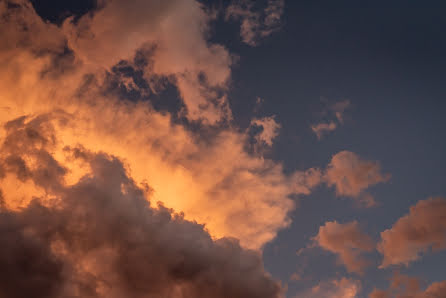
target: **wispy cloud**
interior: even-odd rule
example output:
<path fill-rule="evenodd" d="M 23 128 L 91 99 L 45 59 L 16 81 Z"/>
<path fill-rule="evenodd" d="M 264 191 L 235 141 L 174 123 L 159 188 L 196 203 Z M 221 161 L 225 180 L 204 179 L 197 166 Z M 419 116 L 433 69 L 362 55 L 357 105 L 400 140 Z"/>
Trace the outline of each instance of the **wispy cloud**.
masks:
<path fill-rule="evenodd" d="M 251 46 L 257 46 L 262 39 L 270 35 L 280 29 L 282 16 L 284 11 L 285 1 L 283 0 L 268 0 L 267 6 L 262 13 L 254 8 L 256 2 L 249 0 L 235 0 L 226 8 L 226 19 L 231 19 L 240 20 L 241 24 L 240 29 L 240 35 L 243 42 Z"/>
<path fill-rule="evenodd" d="M 304 293 L 299 294 L 294 298 L 322 298 L 320 297 L 329 298 L 356 298 L 360 291 L 361 287 L 361 283 L 356 280 L 343 277 L 344 278 L 329 280 L 331 281 L 323 281 L 309 290 Z"/>
<path fill-rule="evenodd" d="M 350 100 L 344 100 L 331 105 L 324 111 L 324 114 L 328 114 L 328 118 L 332 118 L 332 120 L 326 122 L 322 122 L 311 125 L 311 129 L 316 135 L 319 140 L 320 140 L 327 134 L 331 132 L 336 130 L 340 126 L 344 124 L 344 114 L 346 110 L 350 107 Z"/>
<path fill-rule="evenodd" d="M 281 126 L 276 120 L 275 116 L 269 116 L 271 117 L 255 118 L 251 120 L 251 125 L 261 127 L 261 132 L 258 133 L 255 137 L 257 140 L 259 144 L 265 144 L 269 146 L 273 146 L 273 140 L 279 135 L 279 131 L 281 127 Z"/>

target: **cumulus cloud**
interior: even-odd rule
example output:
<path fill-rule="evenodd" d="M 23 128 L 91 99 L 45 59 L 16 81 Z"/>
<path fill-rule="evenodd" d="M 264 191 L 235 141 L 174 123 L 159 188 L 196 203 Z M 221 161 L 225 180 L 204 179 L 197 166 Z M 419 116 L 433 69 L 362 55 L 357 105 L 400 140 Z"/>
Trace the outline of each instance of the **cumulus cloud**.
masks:
<path fill-rule="evenodd" d="M 106 153 L 120 158 L 131 171 L 131 178 L 139 184 L 149 180 L 153 190 L 151 198 L 185 214 L 185 218 L 205 225 L 213 237 L 237 237 L 244 247 L 258 249 L 275 237 L 277 231 L 290 225 L 289 213 L 295 208 L 295 203 L 289 196 L 297 194 L 308 194 L 315 185 L 319 172 L 313 169 L 284 174 L 283 165 L 262 156 L 253 155 L 245 150 L 249 136 L 230 126 L 219 127 L 204 138 L 183 124 L 175 122 L 170 111 L 158 111 L 148 101 L 128 100 L 106 92 L 110 69 L 114 62 L 140 55 L 149 61 L 143 71 L 144 77 L 149 80 L 151 68 L 157 76 L 166 76 L 176 87 L 181 76 L 190 89 L 197 87 L 195 83 L 219 85 L 227 80 L 230 63 L 219 63 L 231 54 L 211 56 L 213 45 L 207 42 L 206 34 L 197 23 L 191 25 L 198 35 L 177 46 L 157 39 L 146 55 L 145 41 L 153 36 L 167 38 L 168 33 L 181 35 L 180 31 L 193 29 L 175 25 L 180 19 L 187 23 L 187 17 L 204 21 L 208 15 L 201 5 L 196 3 L 184 9 L 183 3 L 164 2 L 157 6 L 155 1 L 135 1 L 134 5 L 124 5 L 123 1 L 103 2 L 98 10 L 81 18 L 77 23 L 67 19 L 62 28 L 42 21 L 27 0 L 13 0 L 1 3 L 0 35 L 2 39 L 0 50 L 0 118 L 2 123 L 28 115 L 58 115 L 50 120 L 58 142 L 54 143 L 50 153 L 54 157 L 63 156 L 64 147 L 81 145 L 87 150 Z M 28 180 L 19 186 L 17 180 L 7 175 L 1 186 L 7 205 L 23 208 L 30 202 L 27 194 L 44 192 Z M 66 183 L 75 184 L 85 173 L 85 167 L 69 161 L 63 161 Z M 144 10 L 160 9 L 152 21 L 145 17 Z M 198 81 L 185 79 L 192 72 L 200 72 Z M 172 65 L 186 71 L 168 69 L 167 61 L 176 62 Z M 201 117 L 210 110 L 199 103 Z M 226 107 L 216 104 L 211 106 L 226 114 Z M 17 169 L 21 169 L 19 162 L 11 162 Z M 126 37 L 125 30 L 137 34 Z M 209 116 L 207 124 L 218 120 Z M 162 44 L 165 48 L 157 54 L 157 50 Z M 1 129 L 0 137 L 4 137 L 6 132 Z M 34 163 L 40 162 L 36 155 Z"/>
<path fill-rule="evenodd" d="M 29 119 L 22 117 L 6 124 L 6 135 L 0 149 L 1 181 L 8 176 L 23 184 L 29 182 L 44 192 L 28 193 L 29 202 L 25 207 L 16 208 L 7 201 L 0 211 L 1 249 L 0 264 L 2 268 L 0 287 L 0 296 L 11 297 L 226 297 L 281 297 L 281 287 L 264 271 L 261 256 L 258 252 L 242 248 L 237 240 L 229 238 L 213 239 L 202 225 L 184 219 L 183 215 L 161 205 L 155 208 L 145 197 L 153 191 L 147 184 L 137 185 L 121 160 L 108 154 L 91 152 L 81 147 L 64 147 L 64 156 L 56 156 L 61 160 L 68 160 L 86 167 L 86 173 L 73 184 L 68 184 L 66 180 L 69 170 L 52 153 L 58 141 L 52 119 L 58 118 L 52 114 Z M 3 198 L 8 199 L 11 189 L 3 189 Z"/>
<path fill-rule="evenodd" d="M 381 267 L 386 267 L 392 265 L 398 265 L 402 264 L 406 265 L 421 258 L 422 254 L 426 253 L 431 249 L 435 251 L 446 249 L 446 200 L 443 198 L 432 198 L 419 201 L 416 205 L 411 207 L 409 214 L 402 217 L 390 228 L 381 233 L 381 241 L 378 245 L 378 250 L 382 253 L 384 258 Z"/>
<path fill-rule="evenodd" d="M 185 106 L 184 113 L 188 119 L 214 124 L 231 118 L 226 95 L 231 72 L 232 57 L 224 46 L 207 42 L 207 37 L 212 16 L 198 1 L 192 0 L 145 1 L 141 0 L 121 1 L 112 1 L 104 0 L 97 11 L 85 15 L 75 22 L 71 19 L 67 19 L 63 24 L 63 28 L 69 47 L 76 52 L 76 56 L 91 68 L 103 67 L 109 68 L 123 59 L 128 60 L 135 56 L 136 50 L 147 49 L 151 51 L 139 51 L 147 54 L 151 62 L 143 72 L 148 80 L 156 76 L 164 77 L 177 87 Z"/>
<path fill-rule="evenodd" d="M 283 14 L 285 2 L 284 0 L 269 0 L 266 8 L 264 9 L 263 14 L 254 8 L 256 2 L 249 0 L 235 0 L 226 8 L 226 19 L 233 19 L 241 21 L 240 34 L 243 42 L 251 46 L 257 46 L 262 39 L 270 35 L 279 29 L 281 24 L 281 18 Z"/>
<path fill-rule="evenodd" d="M 327 122 L 321 122 L 310 126 L 311 130 L 315 133 L 318 139 L 321 140 L 324 135 L 337 129 L 339 126 L 344 124 L 344 114 L 346 110 L 350 107 L 350 100 L 344 100 L 334 103 L 324 110 L 324 114 L 328 114 L 328 118 L 334 119 Z"/>
<path fill-rule="evenodd" d="M 374 244 L 370 237 L 362 232 L 357 221 L 342 224 L 335 221 L 331 222 L 326 222 L 325 225 L 320 227 L 317 235 L 313 239 L 318 246 L 337 255 L 341 263 L 345 265 L 348 271 L 362 274 L 369 263 L 361 254 L 365 252 L 369 252 L 374 250 Z"/>
<path fill-rule="evenodd" d="M 338 196 L 344 196 L 356 198 L 367 207 L 374 206 L 376 203 L 373 197 L 364 191 L 371 186 L 380 183 L 388 181 L 390 179 L 390 175 L 381 173 L 381 169 L 379 163 L 372 161 L 363 160 L 355 153 L 348 151 L 341 151 L 333 156 L 331 161 L 328 166 L 325 175 L 326 183 L 330 186 L 334 186 Z"/>
<path fill-rule="evenodd" d="M 360 282 L 356 280 L 345 278 L 336 279 L 326 282 L 322 282 L 315 286 L 310 290 L 302 294 L 296 296 L 296 298 L 354 298 L 358 297 L 361 287 Z"/>

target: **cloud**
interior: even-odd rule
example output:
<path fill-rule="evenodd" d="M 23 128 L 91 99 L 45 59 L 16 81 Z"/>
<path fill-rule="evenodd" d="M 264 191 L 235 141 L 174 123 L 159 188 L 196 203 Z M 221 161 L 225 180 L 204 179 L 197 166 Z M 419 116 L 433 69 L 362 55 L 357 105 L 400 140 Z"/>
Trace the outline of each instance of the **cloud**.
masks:
<path fill-rule="evenodd" d="M 161 202 L 179 213 L 184 212 L 185 219 L 203 224 L 214 238 L 233 237 L 239 239 L 242 246 L 257 249 L 275 237 L 278 231 L 290 224 L 289 213 L 296 207 L 291 195 L 308 194 L 320 179 L 320 170 L 312 169 L 285 174 L 281 163 L 245 151 L 249 136 L 232 125 L 220 125 L 210 118 L 199 125 L 203 130 L 196 131 L 183 123 L 174 121 L 173 111 L 157 111 L 149 101 L 123 99 L 109 90 L 108 82 L 114 61 L 129 59 L 124 65 L 131 67 L 141 51 L 144 59 L 153 60 L 141 65 L 146 81 L 153 73 L 177 84 L 182 71 L 165 68 L 168 61 L 182 60 L 172 66 L 187 70 L 197 67 L 194 71 L 207 73 L 215 86 L 226 81 L 225 69 L 231 71 L 227 63 L 220 64 L 226 54 L 212 59 L 212 44 L 207 43 L 206 34 L 197 23 L 190 25 L 198 35 L 177 46 L 166 41 L 156 40 L 155 53 L 150 54 L 143 42 L 162 33 L 180 35 L 183 28 L 176 23 L 189 18 L 207 19 L 207 13 L 198 3 L 184 9 L 183 3 L 165 2 L 156 7 L 156 1 L 135 1 L 133 6 L 120 1 L 102 3 L 99 10 L 85 16 L 76 23 L 66 19 L 62 28 L 43 22 L 27 1 L 14 0 L 10 6 L 1 1 L 0 48 L 0 118 L 3 125 L 10 120 L 8 128 L 0 130 L 0 137 L 3 141 L 13 122 L 37 125 L 36 119 L 48 118 L 45 123 L 51 123 L 53 139 L 58 139 L 43 156 L 34 156 L 30 161 L 34 165 L 51 157 L 57 160 L 62 169 L 55 167 L 48 177 L 60 178 L 59 172 L 64 172 L 64 183 L 74 185 L 88 172 L 87 167 L 64 158 L 64 148 L 81 145 L 85 150 L 104 153 L 119 158 L 128 167 L 131 178 L 139 185 L 148 181 L 152 189 L 151 200 Z M 44 190 L 27 180 L 23 183 L 8 174 L 0 187 L 8 208 L 25 208 L 30 202 L 29 193 L 44 195 Z M 23 162 L 10 160 L 7 165 L 23 176 L 38 175 L 44 179 L 46 173 L 24 171 Z M 185 88 L 196 88 L 195 81 L 184 79 Z M 211 105 L 222 113 L 226 113 L 226 106 Z M 200 111 L 200 117 L 210 112 L 210 107 Z M 154 13 L 154 20 L 143 17 L 148 9 L 148 15 Z M 168 49 L 181 52 L 168 57 Z M 157 47 L 165 44 L 166 49 L 157 53 Z M 24 129 L 14 133 L 26 135 Z M 119 82 L 130 86 L 127 79 Z M 214 123 L 212 130 L 206 124 Z M 20 144 L 20 138 L 16 138 L 15 144 Z M 126 38 L 126 30 L 132 33 Z M 173 79 L 168 73 L 176 73 Z"/>
<path fill-rule="evenodd" d="M 374 250 L 374 244 L 370 237 L 362 232 L 357 221 L 341 224 L 335 221 L 331 222 L 326 222 L 325 225 L 320 227 L 317 235 L 313 239 L 317 245 L 323 249 L 338 255 L 340 262 L 345 265 L 348 271 L 362 274 L 369 263 L 361 254 L 365 252 L 369 252 Z"/>
<path fill-rule="evenodd" d="M 403 274 L 395 273 L 391 279 L 390 289 L 385 290 L 375 289 L 369 294 L 369 298 L 389 298 L 393 297 L 402 298 L 429 298 L 444 297 L 446 294 L 446 281 L 436 282 L 432 283 L 424 290 L 421 289 L 421 280 L 415 277 L 411 277 Z"/>
<path fill-rule="evenodd" d="M 346 110 L 350 107 L 350 100 L 344 100 L 335 103 L 328 107 L 323 113 L 326 114 L 328 113 L 333 120 L 327 122 L 323 122 L 311 125 L 311 129 L 316 135 L 320 141 L 324 135 L 335 130 L 340 126 L 344 124 L 344 114 Z"/>
<path fill-rule="evenodd" d="M 441 281 L 443 282 L 437 282 L 433 283 L 426 289 L 424 293 L 421 294 L 420 298 L 426 298 L 437 297 L 441 297 L 446 296 L 446 281 Z"/>
<path fill-rule="evenodd" d="M 289 280 L 292 281 L 299 281 L 303 278 L 302 277 L 301 275 L 297 273 L 293 273 L 290 277 Z"/>
<path fill-rule="evenodd" d="M 257 136 L 256 134 L 256 139 L 259 144 L 265 144 L 269 146 L 273 146 L 273 139 L 277 137 L 279 133 L 281 126 L 280 124 L 276 122 L 275 117 L 276 116 L 272 116 L 268 117 L 264 117 L 259 119 L 255 118 L 251 121 L 251 126 L 257 126 L 262 128 L 262 130 Z"/>
<path fill-rule="evenodd" d="M 372 196 L 364 192 L 364 190 L 376 184 L 388 181 L 390 179 L 390 175 L 381 173 L 381 169 L 379 163 L 362 159 L 355 153 L 348 151 L 341 151 L 333 156 L 331 161 L 328 166 L 325 175 L 325 180 L 328 186 L 335 186 L 337 196 L 345 196 L 359 199 L 359 201 L 369 207 L 373 206 L 376 204 Z"/>
<path fill-rule="evenodd" d="M 380 267 L 386 267 L 392 265 L 398 265 L 403 264 L 407 266 L 412 262 L 417 260 L 431 249 L 435 251 L 446 249 L 446 220 L 444 214 L 446 214 L 446 200 L 442 198 L 432 198 L 419 201 L 416 205 L 411 207 L 409 214 L 402 217 L 390 228 L 381 233 L 381 241 L 378 245 L 378 249 L 383 255 L 383 261 Z"/>
<path fill-rule="evenodd" d="M 326 282 L 322 282 L 317 285 L 310 290 L 303 294 L 297 295 L 296 298 L 357 298 L 361 288 L 360 282 L 355 280 L 344 277 L 340 279 L 336 279 Z"/>
<path fill-rule="evenodd" d="M 201 224 L 185 220 L 183 215 L 161 205 L 153 207 L 145 197 L 153 192 L 147 184 L 138 186 L 120 159 L 104 153 L 88 151 L 81 147 L 64 147 L 64 159 L 86 167 L 86 173 L 75 183 L 70 185 L 65 182 L 69 170 L 56 159 L 52 152 L 59 140 L 55 135 L 56 129 L 51 122 L 52 114 L 29 119 L 21 118 L 6 124 L 6 137 L 0 150 L 0 162 L 3 180 L 6 176 L 14 177 L 22 183 L 29 181 L 45 192 L 27 194 L 30 201 L 25 207 L 16 209 L 6 204 L 0 211 L 1 248 L 0 263 L 1 269 L 0 296 L 12 297 L 174 297 L 280 297 L 282 289 L 264 270 L 259 252 L 242 248 L 237 240 L 229 238 L 213 239 Z M 11 189 L 3 189 L 4 198 L 8 198 Z"/>
<path fill-rule="evenodd" d="M 281 18 L 283 14 L 285 5 L 284 0 L 269 0 L 266 8 L 264 9 L 263 14 L 255 10 L 254 7 L 255 2 L 248 0 L 235 0 L 226 8 L 226 19 L 241 20 L 240 34 L 243 42 L 251 46 L 257 46 L 262 39 L 270 35 L 280 29 L 281 22 Z"/>
<path fill-rule="evenodd" d="M 375 289 L 369 294 L 369 298 L 391 298 L 391 296 L 385 291 L 377 289 Z"/>
<path fill-rule="evenodd" d="M 321 139 L 325 133 L 333 131 L 337 128 L 337 124 L 334 122 L 330 122 L 328 123 L 320 123 L 311 126 L 312 131 L 317 135 L 318 139 Z"/>
<path fill-rule="evenodd" d="M 201 121 L 211 124 L 231 119 L 226 94 L 231 74 L 232 57 L 224 46 L 208 42 L 209 22 L 213 18 L 211 13 L 207 12 L 204 6 L 195 0 L 177 1 L 179 0 L 153 1 L 134 0 L 128 1 L 114 1 L 104 0 L 97 11 L 85 15 L 78 20 L 67 19 L 63 24 L 63 28 L 69 47 L 76 53 L 76 57 L 91 68 L 109 68 L 123 59 L 128 60 L 132 59 L 138 50 L 151 62 L 143 71 L 147 81 L 159 76 L 166 79 L 177 87 L 185 106 L 184 114 L 190 120 Z"/>
<path fill-rule="evenodd" d="M 332 105 L 330 108 L 331 111 L 334 112 L 336 118 L 340 124 L 343 124 L 344 122 L 344 116 L 345 110 L 347 110 L 350 106 L 351 104 L 349 100 L 343 100 Z"/>

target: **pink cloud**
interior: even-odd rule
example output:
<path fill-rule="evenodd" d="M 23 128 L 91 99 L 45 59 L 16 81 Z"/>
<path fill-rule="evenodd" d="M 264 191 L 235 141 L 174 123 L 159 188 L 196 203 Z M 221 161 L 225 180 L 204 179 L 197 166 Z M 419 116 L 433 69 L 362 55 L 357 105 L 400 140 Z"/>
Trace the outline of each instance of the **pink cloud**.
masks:
<path fill-rule="evenodd" d="M 392 276 L 390 286 L 387 290 L 375 289 L 369 294 L 369 298 L 394 298 L 392 297 L 401 298 L 439 298 L 446 297 L 446 281 L 436 282 L 433 283 L 423 290 L 421 287 L 422 282 L 419 278 L 413 277 L 408 276 L 397 272 Z"/>
<path fill-rule="evenodd" d="M 365 268 L 367 267 L 369 263 L 361 254 L 365 252 L 369 252 L 374 250 L 374 244 L 370 237 L 362 232 L 357 221 L 341 224 L 335 221 L 333 222 L 326 222 L 325 225 L 320 227 L 317 235 L 313 239 L 318 246 L 337 255 L 341 263 L 345 265 L 348 271 L 362 274 Z"/>
<path fill-rule="evenodd" d="M 261 144 L 263 143 L 269 146 L 273 146 L 273 139 L 277 137 L 279 133 L 281 126 L 280 124 L 276 122 L 275 117 L 276 116 L 269 116 L 271 117 L 256 118 L 251 121 L 251 125 L 259 126 L 262 127 L 262 131 L 256 136 L 257 141 Z"/>
<path fill-rule="evenodd" d="M 374 206 L 375 202 L 372 196 L 364 192 L 368 188 L 379 183 L 385 182 L 390 179 L 390 175 L 382 173 L 379 163 L 372 161 L 363 160 L 355 153 L 348 151 L 341 151 L 333 156 L 331 161 L 329 164 L 325 173 L 325 180 L 328 186 L 334 186 L 338 196 L 345 196 L 355 198 L 357 199 L 368 207 Z"/>
<path fill-rule="evenodd" d="M 339 279 L 335 279 L 330 281 L 321 282 L 306 292 L 298 295 L 294 298 L 353 298 L 357 298 L 359 293 L 361 289 L 361 284 L 359 281 L 342 277 L 344 278 Z"/>
<path fill-rule="evenodd" d="M 402 217 L 389 229 L 381 233 L 381 241 L 378 245 L 378 250 L 383 254 L 384 258 L 381 267 L 386 267 L 392 265 L 398 265 L 403 264 L 407 266 L 410 262 L 418 260 L 422 255 L 431 249 L 435 251 L 446 249 L 446 200 L 442 198 L 432 198 L 419 201 L 416 205 L 411 207 L 409 214 Z"/>

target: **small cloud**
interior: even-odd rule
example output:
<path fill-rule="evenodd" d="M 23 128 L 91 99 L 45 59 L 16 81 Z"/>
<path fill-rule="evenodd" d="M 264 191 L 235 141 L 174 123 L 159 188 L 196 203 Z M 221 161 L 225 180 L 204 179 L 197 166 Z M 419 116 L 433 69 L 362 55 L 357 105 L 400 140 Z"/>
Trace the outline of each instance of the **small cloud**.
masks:
<path fill-rule="evenodd" d="M 383 254 L 384 258 L 381 267 L 384 268 L 393 265 L 407 265 L 411 262 L 417 260 L 425 253 L 431 249 L 437 251 L 446 249 L 446 199 L 442 198 L 432 198 L 419 201 L 416 205 L 411 207 L 409 214 L 402 217 L 390 228 L 381 233 L 381 241 L 378 245 L 378 250 Z"/>
<path fill-rule="evenodd" d="M 317 245 L 323 249 L 331 252 L 335 254 L 339 257 L 339 261 L 344 264 L 349 272 L 354 272 L 362 274 L 369 262 L 360 255 L 364 252 L 369 252 L 374 250 L 374 244 L 370 237 L 362 232 L 357 221 L 342 224 L 335 221 L 332 222 L 326 222 L 325 225 L 320 227 L 317 235 L 313 239 Z"/>
<path fill-rule="evenodd" d="M 269 116 L 271 117 L 256 118 L 251 121 L 251 126 L 257 126 L 262 128 L 261 132 L 257 134 L 256 139 L 259 144 L 265 144 L 268 146 L 272 146 L 273 144 L 273 139 L 277 137 L 279 133 L 281 126 L 280 124 L 276 122 L 275 117 L 276 116 Z"/>
<path fill-rule="evenodd" d="M 320 140 L 323 136 L 325 134 L 329 132 L 333 131 L 337 128 L 337 124 L 335 122 L 332 122 L 328 123 L 320 123 L 311 126 L 312 131 L 316 134 L 318 139 Z"/>
<path fill-rule="evenodd" d="M 343 124 L 344 120 L 344 116 L 345 110 L 349 108 L 350 106 L 350 102 L 349 100 L 345 100 L 336 103 L 331 106 L 331 112 L 332 110 L 335 114 L 336 118 L 339 122 L 339 123 Z"/>
<path fill-rule="evenodd" d="M 323 136 L 337 129 L 339 126 L 344 124 L 344 114 L 346 110 L 350 107 L 350 100 L 344 100 L 331 105 L 323 112 L 328 114 L 330 118 L 334 119 L 327 122 L 322 122 L 311 125 L 311 129 L 316 135 L 319 140 L 321 140 Z"/>
<path fill-rule="evenodd" d="M 293 273 L 290 277 L 290 281 L 300 281 L 302 279 L 301 275 L 297 273 Z"/>
<path fill-rule="evenodd" d="M 363 160 L 355 153 L 348 151 L 341 151 L 333 156 L 331 161 L 327 167 L 325 174 L 325 182 L 330 186 L 335 186 L 337 196 L 345 196 L 357 199 L 367 207 L 371 207 L 376 205 L 374 198 L 369 194 L 364 192 L 367 188 L 376 184 L 388 181 L 390 179 L 390 175 L 381 173 L 381 168 L 378 162 Z"/>

